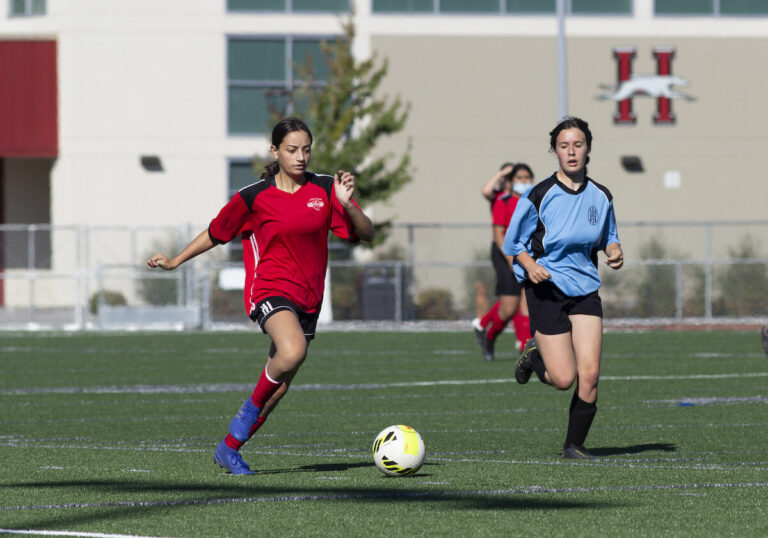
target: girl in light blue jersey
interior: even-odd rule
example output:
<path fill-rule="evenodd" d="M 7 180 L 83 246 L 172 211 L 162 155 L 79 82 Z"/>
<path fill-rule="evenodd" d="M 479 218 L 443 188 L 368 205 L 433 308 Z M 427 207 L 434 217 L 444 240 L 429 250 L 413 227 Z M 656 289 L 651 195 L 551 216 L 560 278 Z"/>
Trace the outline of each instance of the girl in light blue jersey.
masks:
<path fill-rule="evenodd" d="M 534 371 L 541 381 L 565 391 L 577 382 L 570 407 L 568 429 L 562 455 L 567 458 L 585 459 L 593 457 L 583 446 L 596 411 L 597 390 L 602 342 L 602 306 L 598 291 L 601 283 L 597 269 L 597 252 L 604 251 L 607 257 L 605 263 L 614 270 L 623 266 L 623 255 L 617 233 L 612 194 L 607 189 L 587 176 L 587 168 L 593 138 L 586 121 L 568 116 L 550 132 L 550 145 L 559 162 L 559 170 L 520 199 L 505 236 L 502 251 L 515 262 L 515 277 L 523 283 L 529 310 L 532 339 L 528 341 L 515 366 L 516 380 L 524 385 Z"/>

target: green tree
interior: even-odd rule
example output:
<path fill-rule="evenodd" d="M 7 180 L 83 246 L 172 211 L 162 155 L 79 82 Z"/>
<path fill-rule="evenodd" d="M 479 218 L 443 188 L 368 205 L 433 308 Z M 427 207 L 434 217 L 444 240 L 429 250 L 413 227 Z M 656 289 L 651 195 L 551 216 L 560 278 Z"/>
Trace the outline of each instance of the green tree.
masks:
<path fill-rule="evenodd" d="M 379 87 L 388 70 L 388 61 L 374 56 L 361 62 L 354 58 L 350 46 L 355 34 L 354 23 L 348 21 L 343 23 L 343 38 L 321 44 L 328 70 L 323 83 L 316 83 L 311 58 L 307 58 L 306 65 L 298 68 L 303 83 L 293 91 L 291 102 L 293 107 L 291 114 L 302 118 L 309 124 L 314 136 L 312 166 L 314 170 L 333 173 L 341 169 L 353 172 L 356 177 L 357 198 L 367 205 L 386 200 L 412 180 L 411 146 L 409 141 L 403 155 L 397 156 L 390 152 L 375 151 L 382 138 L 394 135 L 404 129 L 411 107 L 398 96 L 391 98 L 380 94 Z M 377 246 L 385 239 L 387 233 L 381 233 L 389 222 L 377 222 Z M 280 117 L 273 113 L 273 119 Z"/>
<path fill-rule="evenodd" d="M 716 279 L 720 292 L 720 296 L 713 306 L 714 315 L 739 316 L 764 316 L 768 310 L 768 276 L 765 263 L 755 262 L 753 263 L 737 263 L 728 265 L 722 270 L 718 272 Z M 762 257 L 760 253 L 760 244 L 748 234 L 736 246 L 729 248 L 729 257 L 735 260 L 748 260 Z"/>

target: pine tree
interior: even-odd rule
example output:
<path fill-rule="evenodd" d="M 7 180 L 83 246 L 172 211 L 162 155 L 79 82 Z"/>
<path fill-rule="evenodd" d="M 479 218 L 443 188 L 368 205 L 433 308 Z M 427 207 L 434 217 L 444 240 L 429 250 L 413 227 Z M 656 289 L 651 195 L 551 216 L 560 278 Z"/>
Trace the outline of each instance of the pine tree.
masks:
<path fill-rule="evenodd" d="M 355 34 L 354 24 L 350 21 L 343 24 L 344 34 L 342 38 L 320 44 L 329 70 L 322 84 L 315 81 L 311 59 L 299 71 L 303 83 L 293 91 L 291 115 L 302 117 L 313 131 L 312 169 L 332 174 L 340 170 L 351 171 L 356 177 L 356 199 L 365 205 L 387 200 L 412 179 L 410 141 L 402 156 L 374 151 L 381 138 L 400 132 L 405 126 L 411 106 L 398 97 L 391 98 L 379 94 L 378 89 L 388 70 L 388 62 L 374 57 L 358 62 L 353 56 L 350 46 Z M 378 245 L 385 237 L 386 222 L 376 222 Z"/>

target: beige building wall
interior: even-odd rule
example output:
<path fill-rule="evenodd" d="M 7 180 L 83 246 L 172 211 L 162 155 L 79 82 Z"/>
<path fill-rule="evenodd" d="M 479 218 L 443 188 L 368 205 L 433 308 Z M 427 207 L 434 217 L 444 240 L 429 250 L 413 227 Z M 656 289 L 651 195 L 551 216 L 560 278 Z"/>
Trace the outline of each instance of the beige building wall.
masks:
<path fill-rule="evenodd" d="M 755 220 L 767 218 L 768 185 L 760 172 L 763 150 L 768 142 L 768 108 L 763 105 L 768 76 L 759 66 L 768 55 L 768 38 L 616 37 L 572 37 L 568 39 L 568 74 L 569 112 L 589 120 L 595 139 L 588 173 L 614 193 L 619 221 Z M 556 42 L 554 37 L 372 36 L 373 50 L 390 62 L 384 90 L 411 103 L 412 108 L 406 131 L 389 146 L 395 150 L 408 138 L 413 144 L 415 179 L 386 206 L 375 208 L 376 216 L 414 222 L 483 222 L 488 220 L 488 205 L 480 198 L 479 187 L 506 160 L 530 163 L 538 180 L 556 171 L 557 162 L 548 150 L 548 132 L 557 122 L 557 73 Z M 671 72 L 689 80 L 691 86 L 679 89 L 697 98 L 693 101 L 673 100 L 673 111 L 678 119 L 675 125 L 653 125 L 656 99 L 637 96 L 632 103 L 638 122 L 634 125 L 615 125 L 612 118 L 617 106 L 614 102 L 597 100 L 601 84 L 616 84 L 617 65 L 612 52 L 615 46 L 633 46 L 638 51 L 632 67 L 635 74 L 655 74 L 656 66 L 651 49 L 667 45 L 677 48 Z M 639 155 L 646 171 L 629 174 L 619 163 L 623 155 Z M 686 253 L 703 256 L 698 231 L 687 241 L 687 232 L 680 234 L 685 243 L 696 242 Z M 667 172 L 680 172 L 680 188 L 666 188 L 664 179 Z"/>

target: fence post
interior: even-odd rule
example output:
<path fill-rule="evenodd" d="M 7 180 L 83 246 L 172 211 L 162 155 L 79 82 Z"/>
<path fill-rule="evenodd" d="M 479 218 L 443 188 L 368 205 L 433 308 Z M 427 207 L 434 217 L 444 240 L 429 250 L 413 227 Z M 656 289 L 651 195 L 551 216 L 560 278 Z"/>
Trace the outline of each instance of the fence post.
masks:
<path fill-rule="evenodd" d="M 708 222 L 705 226 L 706 238 L 706 249 L 705 272 L 705 319 L 710 320 L 713 314 L 712 303 L 712 285 L 713 277 L 712 273 L 713 269 L 712 258 L 712 223 Z"/>
<path fill-rule="evenodd" d="M 29 278 L 29 320 L 31 323 L 34 319 L 36 297 L 35 294 L 36 276 L 35 267 L 35 233 L 37 226 L 33 224 L 27 227 L 27 233 L 28 263 L 27 267 Z"/>
<path fill-rule="evenodd" d="M 211 300 L 210 267 L 210 262 L 206 261 L 202 263 L 202 276 L 201 305 L 202 327 L 204 331 L 210 330 L 212 326 Z"/>
<path fill-rule="evenodd" d="M 403 306 L 402 301 L 402 262 L 396 262 L 394 266 L 394 274 L 395 280 L 394 287 L 395 299 L 394 297 L 395 313 L 395 323 L 401 323 L 403 318 L 402 313 Z"/>
<path fill-rule="evenodd" d="M 676 312 L 675 316 L 677 320 L 681 320 L 683 316 L 683 290 L 682 267 L 682 262 L 678 260 L 675 265 L 676 297 Z"/>

